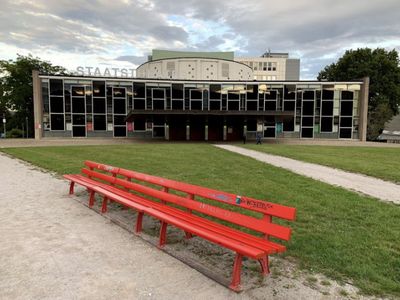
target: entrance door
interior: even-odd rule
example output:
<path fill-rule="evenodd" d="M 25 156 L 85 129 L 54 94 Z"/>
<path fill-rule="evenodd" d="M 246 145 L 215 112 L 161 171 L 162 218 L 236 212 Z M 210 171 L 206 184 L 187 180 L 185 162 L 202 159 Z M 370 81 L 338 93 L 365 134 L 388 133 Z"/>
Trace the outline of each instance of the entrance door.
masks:
<path fill-rule="evenodd" d="M 71 95 L 72 129 L 72 137 L 86 137 L 86 95 L 84 86 L 71 86 Z"/>

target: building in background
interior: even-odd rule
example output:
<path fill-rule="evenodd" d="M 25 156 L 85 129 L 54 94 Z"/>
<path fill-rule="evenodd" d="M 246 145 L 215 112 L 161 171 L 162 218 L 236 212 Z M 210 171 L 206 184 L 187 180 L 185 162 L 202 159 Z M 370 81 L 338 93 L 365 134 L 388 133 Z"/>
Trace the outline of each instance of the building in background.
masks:
<path fill-rule="evenodd" d="M 289 58 L 289 53 L 273 53 L 269 51 L 258 57 L 236 57 L 235 60 L 236 61 L 243 63 L 249 66 L 253 71 L 253 79 L 258 80 L 277 80 L 282 81 L 289 80 L 296 81 L 300 79 L 300 59 Z"/>
<path fill-rule="evenodd" d="M 199 140 L 214 141 L 239 140 L 245 135 L 249 139 L 254 138 L 258 132 L 266 139 L 288 138 L 365 140 L 366 133 L 369 79 L 344 82 L 330 82 L 287 80 L 255 80 L 252 67 L 234 60 L 233 52 L 201 53 L 197 52 L 153 51 L 152 57 L 138 68 L 136 78 L 114 78 L 79 76 L 55 76 L 33 72 L 34 107 L 35 115 L 35 137 L 127 137 L 156 138 L 170 140 Z M 285 59 L 287 63 L 286 53 L 279 57 L 264 57 L 260 59 Z M 282 66 L 277 60 L 276 71 Z"/>
<path fill-rule="evenodd" d="M 378 136 L 378 140 L 389 143 L 400 143 L 400 110 L 397 115 L 393 116 L 392 119 L 387 122 L 386 123 L 383 132 Z"/>

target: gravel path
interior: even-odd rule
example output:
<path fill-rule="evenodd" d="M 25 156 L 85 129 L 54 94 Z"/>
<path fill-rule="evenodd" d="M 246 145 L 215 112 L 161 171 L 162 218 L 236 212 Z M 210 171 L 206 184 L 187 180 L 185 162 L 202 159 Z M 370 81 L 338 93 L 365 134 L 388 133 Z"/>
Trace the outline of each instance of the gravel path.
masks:
<path fill-rule="evenodd" d="M 217 147 L 243 155 L 244 155 L 269 164 L 289 170 L 295 173 L 321 181 L 329 184 L 338 186 L 377 198 L 384 201 L 400 204 L 400 185 L 365 175 L 353 173 L 333 168 L 311 163 L 304 162 L 280 156 L 272 155 L 257 151 L 245 149 L 241 147 L 230 145 L 214 145 Z"/>
<path fill-rule="evenodd" d="M 0 285 L 0 299 L 140 299 L 144 298 L 165 299 L 203 299 L 240 298 L 235 294 L 177 260 L 129 233 L 71 198 L 67 193 L 68 183 L 19 161 L 0 154 Z"/>

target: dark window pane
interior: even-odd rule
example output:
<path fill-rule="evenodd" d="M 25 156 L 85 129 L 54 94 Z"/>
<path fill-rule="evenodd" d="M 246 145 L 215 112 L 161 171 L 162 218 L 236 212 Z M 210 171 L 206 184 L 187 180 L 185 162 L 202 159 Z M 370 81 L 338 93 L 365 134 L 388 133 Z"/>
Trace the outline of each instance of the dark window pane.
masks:
<path fill-rule="evenodd" d="M 302 117 L 302 126 L 313 126 L 314 124 L 313 117 Z"/>
<path fill-rule="evenodd" d="M 304 138 L 312 138 L 313 136 L 313 128 L 302 128 L 301 131 L 301 137 Z"/>
<path fill-rule="evenodd" d="M 68 94 L 65 94 L 64 101 L 65 108 L 65 112 L 71 112 L 71 98 L 70 94 L 66 95 Z"/>
<path fill-rule="evenodd" d="M 78 96 L 82 97 L 85 96 L 85 88 L 82 86 L 74 86 L 70 89 L 72 90 L 72 96 Z"/>
<path fill-rule="evenodd" d="M 156 109 L 159 110 L 164 110 L 165 108 L 165 100 L 153 100 L 153 109 L 156 110 Z"/>
<path fill-rule="evenodd" d="M 257 108 L 258 101 L 247 101 L 247 109 L 248 111 L 253 110 L 255 110 L 256 112 Z"/>
<path fill-rule="evenodd" d="M 146 125 L 145 119 L 143 118 L 138 118 L 134 120 L 134 130 L 137 131 L 142 131 L 146 129 L 145 125 Z"/>
<path fill-rule="evenodd" d="M 56 114 L 51 114 L 51 130 L 64 130 L 64 115 Z"/>
<path fill-rule="evenodd" d="M 125 108 L 126 103 L 125 99 L 114 99 L 114 114 L 126 114 L 126 106 Z"/>
<path fill-rule="evenodd" d="M 353 102 L 351 101 L 342 101 L 340 104 L 340 115 L 345 116 L 352 116 L 353 112 Z"/>
<path fill-rule="evenodd" d="M 87 97 L 86 95 L 86 113 L 92 113 L 92 98 L 89 94 Z"/>
<path fill-rule="evenodd" d="M 153 136 L 156 137 L 164 137 L 165 135 L 165 131 L 164 127 L 153 127 Z"/>
<path fill-rule="evenodd" d="M 315 96 L 315 95 L 314 91 L 304 91 L 303 94 L 303 99 L 308 100 L 314 100 Z"/>
<path fill-rule="evenodd" d="M 202 100 L 202 90 L 198 89 L 192 89 L 190 92 L 190 96 L 192 100 Z"/>
<path fill-rule="evenodd" d="M 104 115 L 94 115 L 93 118 L 93 129 L 96 130 L 106 130 L 106 116 Z"/>
<path fill-rule="evenodd" d="M 114 97 L 118 97 L 125 98 L 126 94 L 126 92 L 125 88 L 114 88 L 113 91 L 113 95 Z"/>
<path fill-rule="evenodd" d="M 172 84 L 172 99 L 182 99 L 184 98 L 183 93 L 183 84 Z"/>
<path fill-rule="evenodd" d="M 73 136 L 76 137 L 85 137 L 86 135 L 86 127 L 84 126 L 73 126 Z"/>
<path fill-rule="evenodd" d="M 217 85 L 211 84 L 210 87 L 210 99 L 214 99 L 218 100 L 221 99 L 221 85 Z"/>
<path fill-rule="evenodd" d="M 322 115 L 330 116 L 333 115 L 333 101 L 324 101 L 320 102 L 322 103 Z"/>
<path fill-rule="evenodd" d="M 270 127 L 264 130 L 264 137 L 275 137 L 275 129 L 274 127 Z"/>
<path fill-rule="evenodd" d="M 221 101 L 210 101 L 210 110 L 220 110 L 221 108 Z"/>
<path fill-rule="evenodd" d="M 295 126 L 294 122 L 294 118 L 290 118 L 292 119 L 287 119 L 283 120 L 283 131 L 286 131 L 290 132 L 294 131 L 294 126 Z"/>
<path fill-rule="evenodd" d="M 172 101 L 172 109 L 178 109 L 182 110 L 183 108 L 183 100 L 181 101 Z"/>
<path fill-rule="evenodd" d="M 126 125 L 125 118 L 125 116 L 114 116 L 114 125 Z"/>
<path fill-rule="evenodd" d="M 93 113 L 105 113 L 106 111 L 106 107 L 105 98 L 93 98 Z"/>
<path fill-rule="evenodd" d="M 352 117 L 340 117 L 340 127 L 352 127 Z"/>
<path fill-rule="evenodd" d="M 228 104 L 228 110 L 232 111 L 236 111 L 239 110 L 240 103 L 237 101 L 229 101 Z"/>
<path fill-rule="evenodd" d="M 341 95 L 341 99 L 344 100 L 353 100 L 353 98 L 354 92 L 350 91 L 342 91 Z"/>
<path fill-rule="evenodd" d="M 296 100 L 295 99 L 296 93 L 296 86 L 294 85 L 285 85 L 284 92 L 284 99 Z"/>
<path fill-rule="evenodd" d="M 305 115 L 311 115 L 311 117 L 314 113 L 314 102 L 312 101 L 303 101 L 302 103 L 303 107 L 303 111 L 302 114 Z"/>
<path fill-rule="evenodd" d="M 152 89 L 153 97 L 153 99 L 164 99 L 165 97 L 165 90 L 163 89 Z"/>
<path fill-rule="evenodd" d="M 85 113 L 85 98 L 72 98 L 72 113 Z"/>
<path fill-rule="evenodd" d="M 265 110 L 271 110 L 275 111 L 276 109 L 276 101 L 266 101 L 265 104 Z M 248 104 L 249 106 L 249 103 Z"/>
<path fill-rule="evenodd" d="M 321 117 L 321 124 L 320 131 L 323 132 L 332 132 L 333 126 L 333 117 Z"/>
<path fill-rule="evenodd" d="M 60 79 L 50 79 L 50 95 L 54 95 L 63 96 L 63 81 Z"/>
<path fill-rule="evenodd" d="M 133 90 L 134 98 L 145 98 L 145 83 L 134 83 L 133 86 Z"/>
<path fill-rule="evenodd" d="M 258 85 L 247 85 L 247 99 L 256 100 L 258 99 Z"/>
<path fill-rule="evenodd" d="M 72 115 L 72 121 L 73 125 L 85 125 L 85 115 Z"/>
<path fill-rule="evenodd" d="M 103 81 L 93 81 L 93 96 L 101 97 L 105 97 L 105 82 Z"/>
<path fill-rule="evenodd" d="M 145 101 L 144 99 L 142 100 L 134 100 L 134 110 L 141 110 L 145 109 Z"/>
<path fill-rule="evenodd" d="M 295 109 L 295 101 L 284 101 L 284 111 L 294 111 Z"/>
<path fill-rule="evenodd" d="M 332 90 L 323 90 L 322 93 L 322 99 L 325 100 L 333 100 L 334 98 L 334 91 Z"/>
<path fill-rule="evenodd" d="M 117 137 L 125 137 L 126 135 L 126 126 L 120 126 L 122 127 L 117 126 L 119 127 L 114 127 L 114 136 Z"/>
<path fill-rule="evenodd" d="M 202 108 L 202 102 L 200 101 L 191 101 L 191 110 L 201 110 Z"/>
<path fill-rule="evenodd" d="M 63 101 L 63 97 L 50 97 L 50 112 L 57 113 L 62 113 L 64 112 Z"/>
<path fill-rule="evenodd" d="M 277 96 L 277 91 L 273 90 L 268 91 L 265 95 L 265 99 L 268 100 L 276 100 Z"/>
<path fill-rule="evenodd" d="M 229 91 L 228 94 L 228 99 L 231 100 L 239 100 L 239 95 L 241 95 L 237 92 L 233 91 Z"/>
<path fill-rule="evenodd" d="M 345 138 L 350 139 L 351 137 L 352 129 L 348 128 L 349 129 L 345 128 L 345 130 L 343 127 L 341 130 L 340 128 L 339 137 L 341 138 Z"/>

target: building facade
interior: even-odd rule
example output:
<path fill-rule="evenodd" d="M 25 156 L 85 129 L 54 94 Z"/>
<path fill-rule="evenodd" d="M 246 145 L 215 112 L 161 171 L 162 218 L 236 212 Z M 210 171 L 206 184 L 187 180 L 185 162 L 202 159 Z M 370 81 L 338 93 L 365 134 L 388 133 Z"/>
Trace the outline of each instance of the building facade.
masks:
<path fill-rule="evenodd" d="M 300 59 L 289 58 L 289 53 L 276 53 L 266 52 L 260 57 L 236 57 L 235 60 L 249 66 L 253 71 L 253 79 L 258 80 L 265 80 L 272 81 L 276 80 L 281 81 L 298 81 L 300 77 Z"/>
<path fill-rule="evenodd" d="M 250 139 L 255 137 L 258 131 L 265 139 L 292 138 L 321 139 L 344 139 L 365 140 L 367 119 L 368 79 L 358 81 L 340 82 L 294 81 L 215 80 L 187 80 L 177 79 L 81 77 L 42 75 L 34 70 L 33 79 L 35 122 L 35 138 L 50 137 L 124 137 L 157 138 L 169 140 L 239 140 L 245 135 Z"/>

